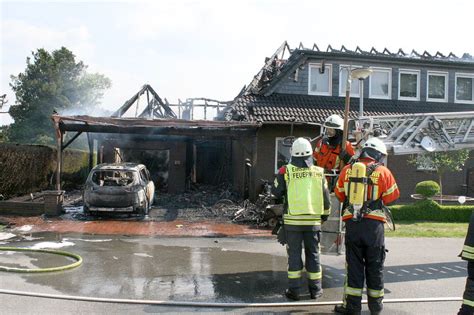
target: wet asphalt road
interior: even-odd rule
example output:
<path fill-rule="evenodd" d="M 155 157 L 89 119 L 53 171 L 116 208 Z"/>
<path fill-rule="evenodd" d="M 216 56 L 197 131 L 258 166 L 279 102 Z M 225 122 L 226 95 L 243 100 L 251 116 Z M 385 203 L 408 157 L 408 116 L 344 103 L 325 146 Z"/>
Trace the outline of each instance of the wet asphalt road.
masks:
<path fill-rule="evenodd" d="M 29 233 L 3 242 L 2 246 L 43 247 L 52 246 L 81 255 L 84 261 L 80 267 L 62 272 L 38 274 L 1 273 L 0 289 L 56 294 L 108 298 L 230 303 L 251 302 L 255 303 L 288 302 L 281 294 L 286 287 L 286 254 L 284 248 L 273 239 L 263 238 L 196 238 L 130 237 L 119 235 L 87 235 L 81 234 Z M 461 297 L 465 285 L 466 265 L 457 256 L 463 243 L 462 239 L 392 239 L 387 239 L 388 253 L 385 272 L 386 290 L 385 299 L 425 297 Z M 210 308 L 87 302 L 48 299 L 0 294 L 0 314 L 138 314 L 169 312 L 185 313 L 190 312 L 220 313 L 225 312 L 252 313 L 302 313 L 331 314 L 332 306 L 300 306 L 280 308 Z M 344 276 L 344 257 L 322 255 L 324 296 L 319 301 L 337 301 L 341 299 Z M 40 254 L 0 252 L 0 265 L 29 268 L 55 266 L 71 262 L 67 258 Z M 433 302 L 424 303 L 385 304 L 385 314 L 455 314 L 461 302 Z M 309 297 L 303 294 L 303 301 Z M 366 304 L 363 309 L 368 314 Z"/>

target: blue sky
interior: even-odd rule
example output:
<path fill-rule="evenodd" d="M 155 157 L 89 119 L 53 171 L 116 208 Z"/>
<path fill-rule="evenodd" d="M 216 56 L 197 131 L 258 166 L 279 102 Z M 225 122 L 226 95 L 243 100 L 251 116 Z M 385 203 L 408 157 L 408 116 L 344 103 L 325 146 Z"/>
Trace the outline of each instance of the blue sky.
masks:
<path fill-rule="evenodd" d="M 25 69 L 26 57 L 39 47 L 51 51 L 64 46 L 73 51 L 77 58 L 89 66 L 89 71 L 102 73 L 112 80 L 112 88 L 106 92 L 101 107 L 112 111 L 120 106 L 147 82 L 163 97 L 173 103 L 191 97 L 206 97 L 224 101 L 233 99 L 244 85 L 248 84 L 264 63 L 264 58 L 271 55 L 286 39 L 293 48 L 301 42 L 308 48 L 315 43 L 322 49 L 330 45 L 338 48 L 343 45 L 352 50 L 358 45 L 363 49 L 398 49 L 448 53 L 452 52 L 459 56 L 466 52 L 474 56 L 474 42 L 471 38 L 474 28 L 471 15 L 474 10 L 474 2 L 466 0 L 420 2 L 407 0 L 389 1 L 374 0 L 360 1 L 269 0 L 253 1 L 240 0 L 160 1 L 0 1 L 0 31 L 1 39 L 0 62 L 0 94 L 7 93 L 10 105 L 16 101 L 9 86 L 11 74 L 17 74 Z M 0 114 L 0 125 L 11 122 L 7 114 Z"/>

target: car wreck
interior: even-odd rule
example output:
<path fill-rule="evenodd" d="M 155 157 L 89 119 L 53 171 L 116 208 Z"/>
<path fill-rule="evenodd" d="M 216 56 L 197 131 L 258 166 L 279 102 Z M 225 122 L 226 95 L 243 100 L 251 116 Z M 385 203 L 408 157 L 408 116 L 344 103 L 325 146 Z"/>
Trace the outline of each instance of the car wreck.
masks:
<path fill-rule="evenodd" d="M 84 214 L 97 214 L 103 212 L 111 213 L 115 212 L 144 215 L 148 215 L 150 208 L 154 201 L 155 186 L 145 165 L 133 163 L 104 163 L 98 165 L 92 169 L 87 178 L 83 192 L 84 210 Z"/>

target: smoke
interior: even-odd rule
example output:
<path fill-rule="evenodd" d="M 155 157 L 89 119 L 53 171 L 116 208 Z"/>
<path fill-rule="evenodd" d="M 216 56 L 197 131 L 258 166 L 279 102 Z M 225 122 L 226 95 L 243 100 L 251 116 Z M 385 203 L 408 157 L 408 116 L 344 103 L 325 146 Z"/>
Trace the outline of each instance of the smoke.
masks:
<path fill-rule="evenodd" d="M 70 108 L 66 109 L 58 110 L 58 114 L 64 116 L 69 116 L 84 115 L 96 117 L 110 117 L 113 113 L 114 112 L 100 107 L 95 107 L 93 108 Z"/>

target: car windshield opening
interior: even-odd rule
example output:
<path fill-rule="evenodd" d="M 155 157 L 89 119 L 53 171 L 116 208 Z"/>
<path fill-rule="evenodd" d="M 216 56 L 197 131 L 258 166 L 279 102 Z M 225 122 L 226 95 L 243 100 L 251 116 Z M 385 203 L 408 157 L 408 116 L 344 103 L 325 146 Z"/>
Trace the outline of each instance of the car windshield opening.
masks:
<path fill-rule="evenodd" d="M 131 171 L 119 170 L 97 170 L 92 175 L 92 181 L 96 184 L 100 186 L 127 186 L 131 185 L 134 181 L 135 177 L 135 172 Z"/>

